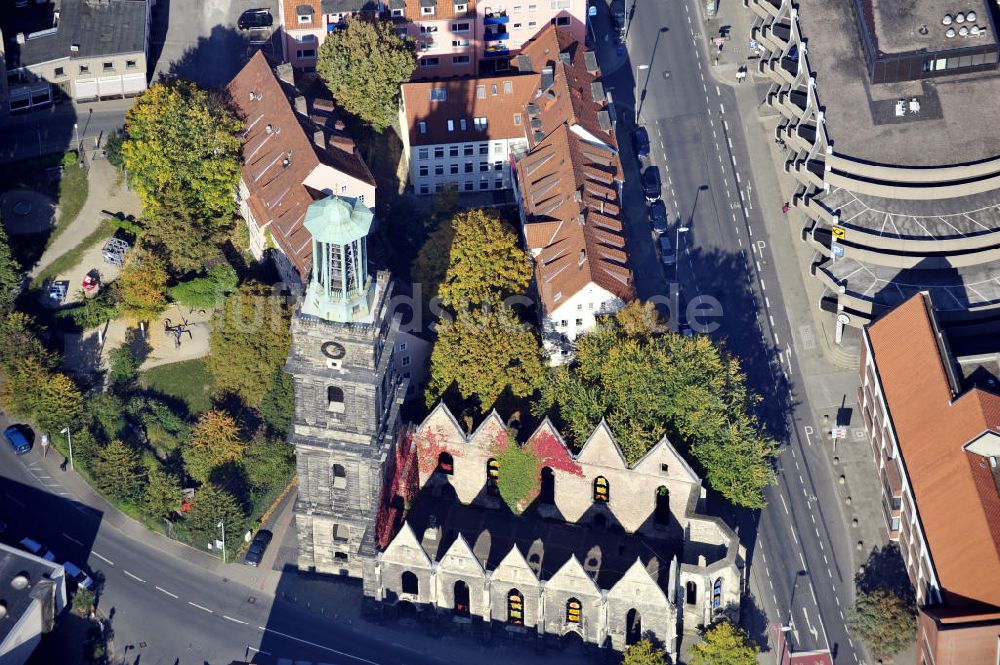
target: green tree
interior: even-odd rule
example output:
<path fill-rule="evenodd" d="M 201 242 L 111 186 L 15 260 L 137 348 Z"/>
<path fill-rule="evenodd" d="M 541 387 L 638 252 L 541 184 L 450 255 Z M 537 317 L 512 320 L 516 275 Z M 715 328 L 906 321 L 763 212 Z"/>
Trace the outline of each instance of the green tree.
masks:
<path fill-rule="evenodd" d="M 235 289 L 239 281 L 235 270 L 227 263 L 223 262 L 209 270 L 204 274 L 189 280 L 177 284 L 169 289 L 170 298 L 180 304 L 193 309 L 211 309 L 221 305 L 224 301 L 225 297 Z"/>
<path fill-rule="evenodd" d="M 122 158 L 131 187 L 138 193 L 147 219 L 155 216 L 165 191 L 172 186 L 188 193 L 188 200 L 199 215 L 230 220 L 235 212 L 234 192 L 240 175 L 239 156 L 242 124 L 219 99 L 188 81 L 175 80 L 151 85 L 129 110 L 125 120 L 125 139 L 121 147 Z"/>
<path fill-rule="evenodd" d="M 20 292 L 24 278 L 20 264 L 13 256 L 7 234 L 4 228 L 0 225 L 0 310 L 7 311 L 13 308 L 15 300 Z"/>
<path fill-rule="evenodd" d="M 103 442 L 98 439 L 89 428 L 85 427 L 73 433 L 74 464 L 83 467 L 92 472 L 94 468 L 94 464 L 104 447 Z"/>
<path fill-rule="evenodd" d="M 146 217 L 143 242 L 163 258 L 172 275 L 181 275 L 202 268 L 206 260 L 218 255 L 220 246 L 229 236 L 233 222 L 232 216 L 205 216 L 192 201 L 192 195 L 183 189 L 179 183 L 170 183 L 161 194 L 155 212 Z"/>
<path fill-rule="evenodd" d="M 460 212 L 453 220 L 453 236 L 450 246 L 448 266 L 443 280 L 437 291 L 444 305 L 457 308 L 463 303 L 481 303 L 488 300 L 500 300 L 510 295 L 523 292 L 531 281 L 531 269 L 528 255 L 519 248 L 517 234 L 493 211 L 476 209 Z"/>
<path fill-rule="evenodd" d="M 292 377 L 285 372 L 283 368 L 278 368 L 274 372 L 270 388 L 262 401 L 260 409 L 261 416 L 272 432 L 282 436 L 286 435 L 290 427 L 295 405 L 294 390 Z"/>
<path fill-rule="evenodd" d="M 64 374 L 54 372 L 42 386 L 36 413 L 36 418 L 43 430 L 54 434 L 67 426 L 73 431 L 82 423 L 84 412 L 84 403 L 82 394 L 74 381 Z"/>
<path fill-rule="evenodd" d="M 147 251 L 135 250 L 118 278 L 120 293 L 122 314 L 134 321 L 150 321 L 156 319 L 167 307 L 166 285 L 168 276 L 160 259 Z"/>
<path fill-rule="evenodd" d="M 537 337 L 519 322 L 511 310 L 502 304 L 494 308 L 462 312 L 454 321 L 443 321 L 437 325 L 438 338 L 431 355 L 430 379 L 426 397 L 429 406 L 454 384 L 463 399 L 476 398 L 483 411 L 489 410 L 506 389 L 515 397 L 531 396 L 542 384 L 545 374 L 542 352 Z"/>
<path fill-rule="evenodd" d="M 772 463 L 778 447 L 762 430 L 750 411 L 757 398 L 749 393 L 739 362 L 705 336 L 688 338 L 672 333 L 662 333 L 650 309 L 634 303 L 578 340 L 576 366 L 572 369 L 557 369 L 543 386 L 541 398 L 535 405 L 536 414 L 551 412 L 561 420 L 576 445 L 581 445 L 603 417 L 607 420 L 629 464 L 636 462 L 665 435 L 683 448 L 703 467 L 708 482 L 729 500 L 740 506 L 759 508 L 764 505 L 763 489 L 774 482 Z"/>
<path fill-rule="evenodd" d="M 32 356 L 42 367 L 53 368 L 57 363 L 57 359 L 54 354 L 47 350 L 39 339 L 37 326 L 35 320 L 30 316 L 17 310 L 4 313 L 0 312 L 0 366 L 8 373 L 22 361 Z"/>
<path fill-rule="evenodd" d="M 174 476 L 164 471 L 157 463 L 148 468 L 147 480 L 143 500 L 143 509 L 146 514 L 157 519 L 168 517 L 179 509 L 182 496 L 182 492 L 178 479 Z"/>
<path fill-rule="evenodd" d="M 5 381 L 0 392 L 0 401 L 6 413 L 16 417 L 29 418 L 34 416 L 40 406 L 43 395 L 42 387 L 50 380 L 51 371 L 46 367 L 34 356 L 29 356 L 16 362 L 7 369 Z"/>
<path fill-rule="evenodd" d="M 629 646 L 623 654 L 622 665 L 666 665 L 663 650 L 655 647 L 650 640 L 644 639 Z"/>
<path fill-rule="evenodd" d="M 73 321 L 79 328 L 85 330 L 97 327 L 120 316 L 120 290 L 117 281 L 103 286 L 95 296 L 83 298 L 79 306 L 68 311 Z"/>
<path fill-rule="evenodd" d="M 93 474 L 94 482 L 98 489 L 114 499 L 129 501 L 139 498 L 143 490 L 145 481 L 145 469 L 142 464 L 138 453 L 120 440 L 115 439 L 102 449 L 93 463 Z"/>
<path fill-rule="evenodd" d="M 747 635 L 742 629 L 727 621 L 722 621 L 705 630 L 704 641 L 693 646 L 691 650 L 691 665 L 757 665 L 757 656 L 760 648 Z"/>
<path fill-rule="evenodd" d="M 81 617 L 87 618 L 93 610 L 95 602 L 95 595 L 91 590 L 79 586 L 75 591 L 73 595 L 71 608 L 73 613 Z"/>
<path fill-rule="evenodd" d="M 420 285 L 422 297 L 425 302 L 429 302 L 438 295 L 439 288 L 447 273 L 452 243 L 454 236 L 454 226 L 451 219 L 445 219 L 432 231 L 416 256 L 411 267 L 411 274 L 413 285 Z"/>
<path fill-rule="evenodd" d="M 127 342 L 111 350 L 108 355 L 109 375 L 114 383 L 119 384 L 127 384 L 134 380 L 137 376 L 141 363 L 132 350 L 131 346 Z"/>
<path fill-rule="evenodd" d="M 415 47 L 413 40 L 397 37 L 392 23 L 385 21 L 351 20 L 345 29 L 334 31 L 320 46 L 317 63 L 317 71 L 338 103 L 348 112 L 368 123 L 378 132 L 393 124 L 397 116 L 398 108 L 396 101 L 400 85 L 408 81 L 416 66 Z"/>
<path fill-rule="evenodd" d="M 285 441 L 260 437 L 254 440 L 246 449 L 242 459 L 241 464 L 246 474 L 247 481 L 252 491 L 259 493 L 263 493 L 283 485 L 289 481 L 295 469 L 294 447 Z"/>
<path fill-rule="evenodd" d="M 104 145 L 105 155 L 108 162 L 117 169 L 122 170 L 124 165 L 122 150 L 124 139 L 124 133 L 120 128 L 109 133 Z"/>
<path fill-rule="evenodd" d="M 240 397 L 247 406 L 255 409 L 260 407 L 263 399 L 272 386 L 275 369 L 284 365 L 290 346 L 290 314 L 281 297 L 266 286 L 256 282 L 247 282 L 239 287 L 213 316 L 210 343 L 211 352 L 206 361 L 207 368 L 212 375 L 215 389 L 221 393 L 231 393 Z"/>
<path fill-rule="evenodd" d="M 126 426 L 124 415 L 124 405 L 121 399 L 117 395 L 110 393 L 98 393 L 88 398 L 86 402 L 86 411 L 90 418 L 91 430 L 96 430 L 106 442 L 123 436 Z"/>
<path fill-rule="evenodd" d="M 198 482 L 206 483 L 213 470 L 226 463 L 237 461 L 242 457 L 246 446 L 240 437 L 239 427 L 233 418 L 224 412 L 216 410 L 209 410 L 202 415 L 192 431 L 189 444 L 183 449 L 182 454 L 188 474 Z"/>
<path fill-rule="evenodd" d="M 541 460 L 529 450 L 512 442 L 503 449 L 495 452 L 494 456 L 499 466 L 498 488 L 502 499 L 514 513 L 520 514 L 537 495 L 540 487 Z"/>
<path fill-rule="evenodd" d="M 867 590 L 859 590 L 854 605 L 849 612 L 848 625 L 852 632 L 866 644 L 876 658 L 885 659 L 901 651 L 914 641 L 916 628 L 916 615 L 912 604 L 898 595 L 886 589 L 876 588 Z"/>
<path fill-rule="evenodd" d="M 213 543 L 221 539 L 222 531 L 218 525 L 223 522 L 227 547 L 227 556 L 237 548 L 246 523 L 245 512 L 231 493 L 209 482 L 198 489 L 192 502 L 192 508 L 187 514 L 185 523 L 197 542 Z"/>

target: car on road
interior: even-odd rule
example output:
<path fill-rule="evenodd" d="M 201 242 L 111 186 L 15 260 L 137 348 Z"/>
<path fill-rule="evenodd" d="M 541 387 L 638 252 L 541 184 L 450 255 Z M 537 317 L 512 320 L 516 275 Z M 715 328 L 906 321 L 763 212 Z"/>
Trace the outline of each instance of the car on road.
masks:
<path fill-rule="evenodd" d="M 658 234 L 664 234 L 667 230 L 667 213 L 665 204 L 662 199 L 650 203 L 648 214 L 654 231 Z"/>
<path fill-rule="evenodd" d="M 30 538 L 24 538 L 19 543 L 19 547 L 24 550 L 47 561 L 54 562 L 55 560 L 55 555 L 49 550 L 38 542 Z"/>
<path fill-rule="evenodd" d="M 267 28 L 273 25 L 273 17 L 268 9 L 263 8 L 257 9 L 249 9 L 243 12 L 238 19 L 237 26 L 239 30 L 247 30 L 255 28 Z"/>
<path fill-rule="evenodd" d="M 639 160 L 649 156 L 650 150 L 650 142 L 647 130 L 643 127 L 639 127 L 632 132 L 632 142 L 636 157 Z"/>
<path fill-rule="evenodd" d="M 652 202 L 660 199 L 661 195 L 661 180 L 659 170 L 657 166 L 650 166 L 643 172 L 642 179 L 643 191 L 648 202 Z"/>
<path fill-rule="evenodd" d="M 254 567 L 258 566 L 273 536 L 272 532 L 263 529 L 258 531 L 250 545 L 245 556 L 245 564 Z"/>
<path fill-rule="evenodd" d="M 75 582 L 78 587 L 90 590 L 93 585 L 93 579 L 77 566 L 71 562 L 64 562 L 63 567 L 67 577 L 74 582 Z"/>
<path fill-rule="evenodd" d="M 676 264 L 676 256 L 668 235 L 666 234 L 659 237 L 659 241 L 661 260 L 664 265 L 669 266 Z"/>
<path fill-rule="evenodd" d="M 28 453 L 32 449 L 32 445 L 25 432 L 26 427 L 19 425 L 11 425 L 4 430 L 4 437 L 8 442 L 14 453 L 18 455 Z"/>

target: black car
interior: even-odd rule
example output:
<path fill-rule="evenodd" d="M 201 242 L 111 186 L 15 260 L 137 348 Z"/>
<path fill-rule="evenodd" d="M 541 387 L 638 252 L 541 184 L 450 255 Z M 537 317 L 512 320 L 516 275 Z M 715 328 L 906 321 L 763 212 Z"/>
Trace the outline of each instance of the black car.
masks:
<path fill-rule="evenodd" d="M 650 150 L 650 142 L 647 130 L 643 127 L 639 127 L 632 132 L 632 143 L 637 159 L 641 160 L 641 159 L 649 156 Z"/>
<path fill-rule="evenodd" d="M 246 30 L 256 28 L 266 28 L 273 25 L 273 17 L 268 9 L 263 8 L 259 9 L 252 9 L 244 11 L 239 17 L 237 25 L 240 30 Z"/>
<path fill-rule="evenodd" d="M 642 179 L 643 191 L 648 202 L 653 202 L 659 200 L 661 196 L 661 180 L 659 170 L 657 166 L 650 166 L 643 172 Z"/>
<path fill-rule="evenodd" d="M 652 203 L 649 208 L 649 218 L 653 228 L 656 233 L 661 234 L 667 232 L 667 213 L 665 203 L 661 200 L 657 200 Z"/>
<path fill-rule="evenodd" d="M 273 536 L 271 532 L 267 530 L 258 531 L 250 545 L 245 556 L 245 561 L 246 565 L 256 567 L 260 562 Z"/>

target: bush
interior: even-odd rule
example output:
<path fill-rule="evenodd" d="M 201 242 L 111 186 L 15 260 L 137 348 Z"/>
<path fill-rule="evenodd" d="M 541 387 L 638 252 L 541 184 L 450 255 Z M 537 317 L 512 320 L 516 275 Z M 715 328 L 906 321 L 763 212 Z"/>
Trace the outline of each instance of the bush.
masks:
<path fill-rule="evenodd" d="M 86 403 L 86 411 L 91 420 L 92 428 L 97 430 L 104 441 L 110 441 L 123 436 L 126 428 L 126 422 L 124 416 L 124 407 L 121 399 L 115 395 L 108 393 L 99 393 L 89 398 Z"/>
<path fill-rule="evenodd" d="M 81 305 L 70 310 L 70 316 L 76 326 L 83 330 L 97 327 L 119 316 L 119 296 L 117 288 L 113 282 L 110 284 L 102 287 L 100 291 L 96 296 L 83 299 Z"/>
<path fill-rule="evenodd" d="M 213 309 L 224 301 L 226 295 L 236 288 L 238 281 L 238 277 L 234 269 L 227 263 L 222 263 L 200 276 L 178 284 L 169 289 L 169 294 L 172 300 L 192 309 Z"/>
<path fill-rule="evenodd" d="M 78 587 L 73 595 L 72 604 L 72 611 L 76 614 L 82 617 L 89 617 L 95 603 L 95 594 L 91 591 L 82 587 Z"/>
<path fill-rule="evenodd" d="M 110 133 L 107 138 L 105 144 L 106 160 L 115 167 L 121 171 L 124 167 L 123 157 L 121 151 L 124 138 L 123 130 L 119 129 Z"/>
<path fill-rule="evenodd" d="M 246 449 L 243 456 L 242 463 L 250 489 L 255 493 L 263 493 L 284 485 L 288 481 L 295 469 L 294 447 L 286 441 L 260 438 L 253 441 Z"/>
<path fill-rule="evenodd" d="M 122 345 L 112 350 L 109 354 L 109 374 L 112 380 L 116 384 L 126 384 L 131 382 L 137 377 L 139 368 L 142 363 L 136 357 L 128 343 L 123 343 Z"/>
<path fill-rule="evenodd" d="M 279 367 L 275 372 L 270 390 L 264 397 L 260 410 L 262 418 L 272 432 L 285 437 L 290 427 L 295 405 L 293 384 L 292 377 Z"/>

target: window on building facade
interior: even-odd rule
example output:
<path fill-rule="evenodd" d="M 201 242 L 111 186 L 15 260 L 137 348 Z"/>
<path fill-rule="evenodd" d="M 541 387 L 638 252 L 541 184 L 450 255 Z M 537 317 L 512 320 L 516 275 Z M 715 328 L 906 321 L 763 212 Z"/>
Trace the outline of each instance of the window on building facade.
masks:
<path fill-rule="evenodd" d="M 461 119 L 460 120 L 460 127 L 461 131 L 466 131 L 467 129 L 467 119 L 463 118 Z M 466 154 L 473 154 L 470 152 L 466 152 Z"/>
<path fill-rule="evenodd" d="M 571 17 L 567 16 L 559 16 L 554 19 L 555 25 L 562 27 L 569 26 L 571 23 Z"/>
<path fill-rule="evenodd" d="M 665 525 L 669 524 L 670 520 L 669 497 L 669 489 L 662 485 L 657 488 L 655 497 L 654 520 L 655 524 Z"/>
<path fill-rule="evenodd" d="M 529 29 L 534 28 L 537 26 L 537 22 L 535 21 L 529 21 L 528 23 L 528 27 Z"/>
<path fill-rule="evenodd" d="M 299 24 L 312 24 L 312 16 L 309 14 L 298 14 L 298 20 Z"/>
<path fill-rule="evenodd" d="M 391 17 L 404 17 L 404 13 L 405 9 L 403 8 L 395 8 L 391 10 Z M 406 31 L 405 27 L 402 31 L 405 36 Z M 397 30 L 397 34 L 400 32 Z"/>
<path fill-rule="evenodd" d="M 455 175 L 459 174 L 459 165 L 457 164 L 451 164 L 450 167 L 450 174 Z"/>
<path fill-rule="evenodd" d="M 579 624 L 581 620 L 581 602 L 575 598 L 570 598 L 566 604 L 566 622 L 570 624 Z"/>
<path fill-rule="evenodd" d="M 468 11 L 468 5 L 463 3 L 463 4 L 454 4 L 454 10 L 456 14 L 462 14 Z"/>
<path fill-rule="evenodd" d="M 720 609 L 722 605 L 722 582 L 721 578 L 717 578 L 713 584 L 712 607 L 713 610 Z"/>
<path fill-rule="evenodd" d="M 451 24 L 451 31 L 454 33 L 462 33 L 470 31 L 470 22 L 457 22 Z"/>
<path fill-rule="evenodd" d="M 477 91 L 477 99 L 485 99 L 486 95 L 486 90 L 485 85 L 478 85 L 476 89 Z"/>
<path fill-rule="evenodd" d="M 296 42 L 300 44 L 313 44 L 317 43 L 317 37 L 312 34 L 306 34 L 296 38 Z"/>
<path fill-rule="evenodd" d="M 434 147 L 434 155 L 435 159 L 440 159 L 444 157 L 444 146 Z"/>
<path fill-rule="evenodd" d="M 513 8 L 512 12 L 514 13 L 518 13 L 523 11 L 523 6 L 521 5 L 515 5 Z"/>
<path fill-rule="evenodd" d="M 451 157 L 455 157 L 459 156 L 459 148 L 457 145 L 453 145 L 449 147 L 449 156 Z"/>
<path fill-rule="evenodd" d="M 433 101 L 446 101 L 447 97 L 447 92 L 445 88 L 431 88 L 429 92 L 430 94 L 430 99 Z"/>
<path fill-rule="evenodd" d="M 468 39 L 460 39 L 458 40 L 453 40 L 452 43 L 453 47 L 467 47 L 470 43 Z"/>
<path fill-rule="evenodd" d="M 447 122 L 447 128 L 449 132 L 453 132 L 454 130 L 454 121 L 449 119 Z"/>
<path fill-rule="evenodd" d="M 421 25 L 420 28 L 421 33 L 425 34 L 430 33 L 434 33 L 438 32 L 438 26 L 434 25 Z"/>
<path fill-rule="evenodd" d="M 502 171 L 503 167 L 503 160 L 499 160 L 494 162 L 494 170 L 497 171 Z"/>
<path fill-rule="evenodd" d="M 545 465 L 540 472 L 540 489 L 538 497 L 539 502 L 551 505 L 555 504 L 555 475 L 553 469 Z"/>
<path fill-rule="evenodd" d="M 474 183 L 471 181 L 465 181 L 464 184 L 464 190 L 467 191 L 472 191 L 474 188 Z"/>
<path fill-rule="evenodd" d="M 453 475 L 454 469 L 454 460 L 452 455 L 446 451 L 442 451 L 439 455 L 436 470 L 438 472 L 445 475 Z"/>
<path fill-rule="evenodd" d="M 454 611 L 457 616 L 469 616 L 470 612 L 470 594 L 468 585 L 464 581 L 460 580 L 455 582 L 454 587 Z"/>
<path fill-rule="evenodd" d="M 496 84 L 492 84 L 491 87 L 491 95 L 493 96 L 497 96 L 499 91 L 498 85 Z"/>
<path fill-rule="evenodd" d="M 538 7 L 537 4 L 528 4 L 527 9 L 530 12 L 538 11 L 537 10 Z"/>
<path fill-rule="evenodd" d="M 500 474 L 498 461 L 492 458 L 487 461 L 486 469 L 487 473 L 486 489 L 489 496 L 499 496 L 499 487 L 498 485 Z"/>
<path fill-rule="evenodd" d="M 488 121 L 486 117 L 475 117 L 474 120 L 474 128 L 478 131 L 486 131 L 488 125 Z"/>
<path fill-rule="evenodd" d="M 444 165 L 442 164 L 437 164 L 439 165 L 435 165 L 435 175 L 439 176 L 444 174 Z"/>
<path fill-rule="evenodd" d="M 343 389 L 337 386 L 328 386 L 327 391 L 328 411 L 336 413 L 343 413 L 345 409 L 345 397 Z"/>
<path fill-rule="evenodd" d="M 425 194 L 423 195 L 429 194 L 430 190 L 428 185 L 424 184 L 425 185 L 420 185 L 419 192 L 420 190 L 420 194 Z"/>
<path fill-rule="evenodd" d="M 485 172 L 489 171 L 489 164 L 486 162 L 480 162 L 479 165 L 479 171 L 481 172 Z"/>
<path fill-rule="evenodd" d="M 422 134 L 426 134 L 427 132 L 427 125 L 425 121 L 420 121 L 418 124 L 418 128 L 420 133 Z"/>
<path fill-rule="evenodd" d="M 408 356 L 403 356 L 401 359 L 401 365 L 402 367 L 406 367 L 410 365 L 411 363 L 411 356 L 407 355 Z"/>
<path fill-rule="evenodd" d="M 464 156 L 470 156 L 474 155 L 475 148 L 472 144 L 468 144 L 463 146 L 463 152 Z M 463 118 L 462 125 L 462 129 L 465 130 L 464 120 Z"/>
<path fill-rule="evenodd" d="M 103 71 L 112 71 L 114 70 L 114 66 L 113 62 L 104 62 L 103 64 L 102 62 L 102 67 Z"/>
<path fill-rule="evenodd" d="M 467 173 L 472 173 L 474 170 L 473 163 L 471 162 L 466 162 L 464 166 L 464 172 Z"/>
<path fill-rule="evenodd" d="M 79 68 L 79 72 L 80 74 L 84 74 L 89 73 L 89 65 L 80 65 Z"/>
<path fill-rule="evenodd" d="M 135 69 L 137 66 L 137 61 L 135 60 L 127 60 L 126 63 L 126 69 Z"/>
<path fill-rule="evenodd" d="M 593 492 L 593 498 L 594 502 L 598 502 L 607 503 L 609 500 L 609 484 L 606 478 L 602 476 L 598 476 L 594 481 Z"/>
<path fill-rule="evenodd" d="M 418 170 L 419 176 L 424 177 L 428 176 L 429 174 L 429 167 L 426 165 L 421 165 Z"/>
<path fill-rule="evenodd" d="M 583 325 L 583 320 L 579 318 L 578 317 L 575 321 L 575 325 L 578 326 L 578 327 Z"/>
<path fill-rule="evenodd" d="M 418 148 L 418 160 L 427 160 L 429 157 L 429 148 Z M 423 131 L 420 133 L 424 133 Z"/>
<path fill-rule="evenodd" d="M 517 22 L 513 24 L 513 29 L 516 30 L 521 29 L 522 27 L 522 23 L 518 22 Z"/>
<path fill-rule="evenodd" d="M 435 7 L 421 7 L 421 16 L 433 16 L 435 13 Z"/>
<path fill-rule="evenodd" d="M 514 114 L 514 122 L 515 126 L 520 126 L 521 124 L 521 114 Z"/>
<path fill-rule="evenodd" d="M 337 524 L 332 525 L 332 535 L 334 542 L 348 542 L 350 538 L 349 528 L 347 525 Z"/>
<path fill-rule="evenodd" d="M 404 594 L 418 595 L 419 591 L 419 582 L 417 577 L 412 571 L 404 571 L 401 576 L 401 589 Z"/>
<path fill-rule="evenodd" d="M 516 589 L 511 589 L 508 593 L 507 597 L 508 603 L 507 620 L 509 624 L 517 626 L 524 626 L 524 602 L 523 595 Z"/>
<path fill-rule="evenodd" d="M 495 180 L 494 184 L 494 188 L 497 189 L 503 189 L 504 185 L 503 184 L 503 178 L 499 178 Z"/>
<path fill-rule="evenodd" d="M 698 592 L 697 591 L 697 584 L 693 581 L 687 581 L 685 589 L 685 602 L 692 605 L 696 604 Z"/>
<path fill-rule="evenodd" d="M 64 74 L 64 68 L 62 67 L 59 67 L 55 68 L 53 73 L 54 77 L 62 77 Z"/>
<path fill-rule="evenodd" d="M 452 61 L 454 65 L 465 65 L 470 63 L 470 57 L 465 55 L 461 55 L 459 56 L 453 56 Z"/>
<path fill-rule="evenodd" d="M 480 182 L 480 190 L 487 190 L 489 187 L 489 181 L 485 179 L 485 176 Z"/>
<path fill-rule="evenodd" d="M 418 64 L 422 67 L 435 67 L 439 66 L 439 58 L 435 57 L 425 57 L 420 59 Z"/>
<path fill-rule="evenodd" d="M 334 464 L 332 470 L 332 485 L 334 489 L 345 489 L 347 486 L 346 470 L 344 466 L 340 464 Z"/>

